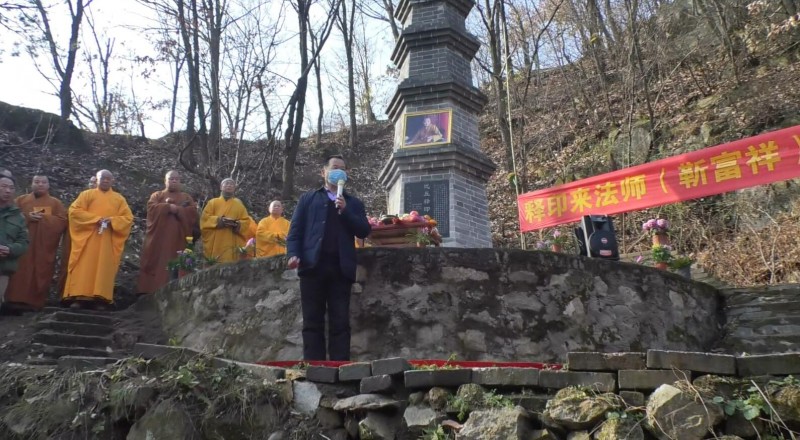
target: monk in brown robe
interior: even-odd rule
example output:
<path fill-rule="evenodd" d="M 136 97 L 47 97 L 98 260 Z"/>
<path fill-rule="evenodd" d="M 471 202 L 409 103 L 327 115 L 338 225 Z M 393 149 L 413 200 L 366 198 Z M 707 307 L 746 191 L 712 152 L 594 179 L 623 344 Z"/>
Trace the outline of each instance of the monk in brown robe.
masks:
<path fill-rule="evenodd" d="M 71 250 L 71 240 L 68 227 L 63 237 L 62 242 L 61 259 L 58 278 L 58 292 L 60 297 L 63 297 L 64 288 L 66 283 L 68 263 Z M 95 174 L 89 179 L 86 189 L 95 189 L 97 186 L 97 178 Z"/>
<path fill-rule="evenodd" d="M 170 277 L 167 268 L 169 261 L 175 258 L 178 251 L 185 249 L 187 244 L 187 237 L 191 238 L 193 226 L 198 218 L 197 207 L 192 197 L 182 191 L 180 175 L 177 171 L 171 171 L 166 174 L 165 181 L 166 189 L 152 194 L 147 205 L 147 226 L 145 240 L 140 260 L 140 272 L 137 285 L 137 294 L 151 294 L 168 282 Z"/>
<path fill-rule="evenodd" d="M 41 310 L 45 305 L 55 270 L 56 251 L 67 226 L 67 215 L 65 207 L 59 200 L 49 195 L 49 180 L 47 176 L 34 176 L 32 182 L 32 193 L 18 197 L 15 202 L 25 218 L 30 240 L 28 251 L 20 258 L 18 271 L 10 278 L 9 285 L 4 298 L 12 310 L 30 310 Z"/>

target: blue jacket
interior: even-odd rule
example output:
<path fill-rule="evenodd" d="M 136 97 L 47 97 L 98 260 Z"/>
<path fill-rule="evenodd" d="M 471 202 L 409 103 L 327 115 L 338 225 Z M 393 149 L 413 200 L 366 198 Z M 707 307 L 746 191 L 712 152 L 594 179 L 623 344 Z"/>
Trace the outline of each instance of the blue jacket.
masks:
<path fill-rule="evenodd" d="M 300 260 L 298 275 L 302 276 L 306 272 L 316 266 L 319 261 L 329 201 L 326 187 L 315 190 L 309 191 L 301 196 L 292 217 L 290 228 L 286 241 L 288 258 L 297 256 Z M 342 225 L 342 231 L 339 235 L 339 255 L 341 272 L 343 276 L 354 282 L 356 271 L 355 237 L 364 239 L 371 233 L 371 227 L 366 217 L 364 205 L 361 201 L 345 192 L 346 209 L 341 213 Z"/>

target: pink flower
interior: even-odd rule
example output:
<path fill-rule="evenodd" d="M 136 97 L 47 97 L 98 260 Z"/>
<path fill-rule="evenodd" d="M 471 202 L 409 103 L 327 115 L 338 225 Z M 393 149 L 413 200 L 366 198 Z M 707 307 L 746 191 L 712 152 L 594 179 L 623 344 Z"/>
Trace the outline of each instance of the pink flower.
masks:
<path fill-rule="evenodd" d="M 561 236 L 561 232 L 560 230 L 556 230 L 552 232 L 554 233 L 552 234 L 554 238 L 559 238 L 557 237 Z"/>

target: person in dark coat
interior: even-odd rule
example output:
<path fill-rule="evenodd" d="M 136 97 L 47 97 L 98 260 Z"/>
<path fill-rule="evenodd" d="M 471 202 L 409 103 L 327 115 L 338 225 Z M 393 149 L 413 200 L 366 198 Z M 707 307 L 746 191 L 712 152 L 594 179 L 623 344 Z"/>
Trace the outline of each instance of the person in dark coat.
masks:
<path fill-rule="evenodd" d="M 366 238 L 371 231 L 362 201 L 346 192 L 337 195 L 338 183 L 346 181 L 346 162 L 338 155 L 327 159 L 321 172 L 325 182 L 321 188 L 309 191 L 301 196 L 295 209 L 286 241 L 289 269 L 298 269 L 303 319 L 303 349 L 306 360 L 346 360 L 350 360 L 350 291 L 356 272 L 355 238 Z M 328 322 L 327 357 L 326 352 L 325 318 L 327 314 Z"/>

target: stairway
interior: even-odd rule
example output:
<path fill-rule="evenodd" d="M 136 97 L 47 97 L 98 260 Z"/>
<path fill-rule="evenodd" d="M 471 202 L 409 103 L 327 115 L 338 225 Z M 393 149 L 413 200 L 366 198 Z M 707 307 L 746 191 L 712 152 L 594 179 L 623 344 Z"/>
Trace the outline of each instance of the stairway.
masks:
<path fill-rule="evenodd" d="M 727 288 L 719 289 L 724 299 L 724 310 L 726 321 L 723 339 L 719 348 L 731 353 L 763 354 L 768 353 L 800 352 L 800 284 L 742 288 Z"/>
<path fill-rule="evenodd" d="M 49 307 L 44 309 L 41 319 L 36 323 L 37 331 L 34 335 L 31 353 L 27 363 L 41 365 L 53 365 L 58 364 L 63 367 L 73 367 L 89 365 L 103 365 L 117 360 L 113 347 L 112 335 L 117 321 L 113 316 L 113 312 L 102 312 L 79 309 L 66 309 Z"/>

